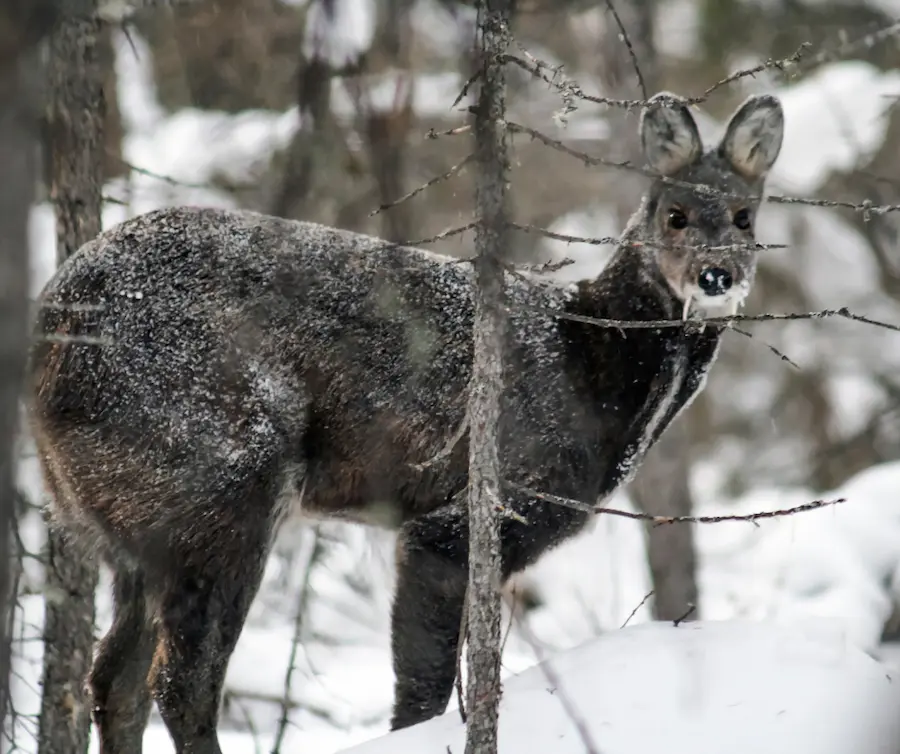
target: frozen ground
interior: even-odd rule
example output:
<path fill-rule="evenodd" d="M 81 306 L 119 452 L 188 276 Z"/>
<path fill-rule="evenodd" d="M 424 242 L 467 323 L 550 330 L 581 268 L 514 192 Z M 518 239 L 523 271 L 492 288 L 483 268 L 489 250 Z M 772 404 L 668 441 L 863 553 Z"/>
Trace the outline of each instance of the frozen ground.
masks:
<path fill-rule="evenodd" d="M 841 711 L 826 685 L 842 684 L 850 705 L 872 693 L 872 715 L 879 704 L 895 701 L 876 678 L 882 670 L 864 655 L 887 655 L 885 672 L 900 671 L 900 663 L 879 646 L 879 635 L 900 588 L 900 463 L 869 469 L 826 497 L 847 497 L 845 504 L 785 519 L 700 527 L 698 539 L 703 618 L 714 621 L 741 619 L 742 625 L 616 630 L 630 617 L 631 626 L 648 621 L 649 608 L 640 605 L 648 589 L 642 529 L 634 521 L 599 516 L 590 532 L 547 556 L 529 575 L 544 602 L 528 619 L 543 652 L 553 653 L 591 642 L 575 653 L 560 655 L 558 669 L 580 699 L 582 686 L 593 692 L 592 678 L 610 677 L 610 683 L 585 710 L 602 737 L 605 713 L 633 725 L 649 751 L 661 748 L 651 737 L 646 715 L 661 725 L 672 714 L 682 727 L 666 739 L 670 751 L 704 751 L 693 733 L 707 715 L 733 735 L 777 734 L 792 719 L 794 735 L 817 708 L 819 723 L 830 723 Z M 298 603 L 307 595 L 283 751 L 335 752 L 386 733 L 392 692 L 388 624 L 392 572 L 390 535 L 330 524 L 317 530 L 285 529 L 229 671 L 222 739 L 227 754 L 270 750 L 278 726 Z M 230 205 L 230 197 L 201 186 L 217 173 L 238 179 L 260 169 L 273 147 L 287 142 L 299 122 L 296 113 L 251 112 L 235 116 L 186 110 L 170 116 L 161 111 L 146 69 L 122 44 L 119 51 L 120 90 L 126 121 L 125 158 L 137 166 L 196 186 L 174 186 L 144 173 L 107 187 L 107 194 L 130 204 L 107 206 L 107 226 L 132 214 L 175 203 Z M 808 83 L 781 92 L 787 115 L 786 151 L 779 163 L 774 191 L 812 192 L 830 168 L 842 168 L 876 148 L 884 135 L 884 96 L 900 91 L 898 79 L 857 63 L 830 65 Z M 798 488 L 760 488 L 738 501 L 722 497 L 714 462 L 695 468 L 693 483 L 701 514 L 781 509 L 813 499 L 809 491 Z M 24 598 L 22 657 L 16 691 L 18 711 L 27 714 L 36 711 L 40 656 L 41 599 L 33 595 Z M 51 273 L 55 253 L 51 209 L 39 205 L 32 216 L 34 286 L 37 290 Z M 535 715 L 530 698 L 547 693 L 538 670 L 509 683 L 510 727 Z M 519 673 L 536 663 L 535 651 L 513 627 L 504 654 L 505 674 Z M 586 235 L 614 234 L 602 207 L 591 215 L 568 217 L 557 230 Z M 460 746 L 453 714 L 403 739 Z M 146 751 L 165 754 L 173 749 L 156 715 L 146 735 Z M 866 397 L 864 387 L 836 382 L 851 409 Z M 33 550 L 41 545 L 41 527 L 36 515 L 27 522 L 24 539 Z M 37 484 L 33 459 L 22 463 L 22 487 L 36 494 Z M 850 231 L 836 220 L 827 229 L 837 261 L 836 237 L 853 241 Z M 20 751 L 32 751 L 32 721 L 21 718 Z M 104 587 L 98 608 L 101 627 L 109 621 L 109 597 Z M 702 667 L 695 672 L 688 661 L 703 636 Z M 848 141 L 845 128 L 848 110 L 859 126 Z M 28 563 L 28 584 L 39 588 L 40 572 Z M 757 739 L 757 750 L 781 751 L 772 740 Z M 391 744 L 374 744 L 367 752 L 402 751 Z M 853 746 L 814 751 L 866 751 L 855 738 Z M 578 260 L 582 273 L 598 260 L 582 255 Z M 800 636 L 787 627 L 817 621 Z M 758 722 L 763 711 L 776 715 L 768 728 Z M 657 711 L 656 695 L 666 692 L 669 705 Z M 718 127 L 708 118 L 701 122 L 706 136 Z M 610 504 L 627 509 L 630 502 L 621 494 Z M 364 30 L 345 40 L 349 46 L 365 37 Z M 541 714 L 559 715 L 544 699 Z M 810 739 L 790 750 L 813 751 Z M 764 393 L 742 395 L 742 399 L 764 401 Z M 734 676 L 716 671 L 734 663 Z M 609 738 L 610 752 L 626 751 Z M 842 298 L 827 305 L 853 304 Z M 420 107 L 433 107 L 430 95 Z M 577 246 L 564 251 L 579 257 Z"/>
<path fill-rule="evenodd" d="M 499 751 L 504 754 L 525 752 L 639 754 L 662 751 L 719 754 L 723 749 L 733 754 L 845 754 L 896 754 L 900 737 L 900 688 L 878 662 L 815 625 L 785 627 L 763 622 L 734 621 L 687 624 L 677 627 L 657 623 L 621 629 L 560 654 L 506 683 L 500 712 Z M 462 752 L 465 747 L 465 727 L 456 713 L 450 712 L 441 717 L 353 748 L 347 754 L 418 754 L 422 752 Z"/>
<path fill-rule="evenodd" d="M 670 751 L 695 751 L 695 728 L 709 716 L 725 716 L 735 735 L 775 735 L 782 723 L 796 736 L 816 710 L 825 723 L 838 701 L 827 684 L 837 684 L 849 706 L 842 710 L 848 726 L 860 693 L 873 694 L 869 709 L 898 700 L 872 679 L 900 672 L 896 654 L 883 657 L 878 637 L 900 586 L 900 462 L 870 469 L 826 497 L 846 497 L 841 505 L 771 521 L 704 525 L 699 529 L 700 582 L 709 638 L 681 638 L 696 629 L 683 625 L 673 633 L 659 623 L 649 632 L 618 631 L 649 589 L 640 529 L 633 521 L 599 516 L 592 530 L 546 557 L 530 574 L 545 603 L 528 618 L 543 657 L 604 637 L 578 654 L 563 655 L 558 675 L 569 684 L 569 667 L 596 667 L 596 683 L 609 676 L 605 691 L 587 697 L 580 691 L 590 674 L 572 677 L 573 693 L 586 704 L 584 715 L 646 730 L 644 717 L 658 698 L 674 695 L 654 718 L 663 726 L 668 715 L 679 716 L 682 702 L 698 715 L 671 729 L 672 743 L 683 740 L 685 747 Z M 276 729 L 294 628 L 293 617 L 308 569 L 312 597 L 306 611 L 290 698 L 305 709 L 292 713 L 283 751 L 333 752 L 386 733 L 392 692 L 388 629 L 391 578 L 390 537 L 336 524 L 320 531 L 323 553 L 312 570 L 307 568 L 314 534 L 311 530 L 286 530 L 229 670 L 223 742 L 229 754 L 270 750 Z M 809 492 L 798 490 L 761 490 L 737 501 L 702 501 L 699 515 L 781 509 L 811 500 Z M 537 653 L 513 625 L 503 658 L 506 677 L 536 663 Z M 18 706 L 21 712 L 35 711 L 40 644 L 25 642 L 28 661 L 20 666 L 32 690 L 18 684 Z M 173 750 L 156 716 L 147 733 L 147 750 L 162 754 Z M 37 596 L 26 598 L 27 636 L 37 636 L 42 602 Z M 457 717 L 421 735 L 453 744 Z M 767 729 L 751 722 L 776 708 L 786 710 L 784 720 Z M 510 702 L 513 717 L 527 713 L 536 690 Z M 782 632 L 792 625 L 802 627 L 794 663 L 791 634 Z M 533 688 L 535 673 L 508 687 L 510 691 Z M 648 621 L 646 604 L 630 618 L 630 627 Z M 109 602 L 105 589 L 99 607 L 102 624 L 109 619 Z M 36 520 L 25 534 L 32 546 L 40 539 Z M 696 673 L 688 661 L 695 649 L 704 660 Z M 619 749 L 614 736 L 607 751 L 650 751 L 656 748 Z M 628 501 L 621 495 L 612 505 L 628 509 Z M 603 715 L 599 704 L 618 699 Z M 744 621 L 733 629 L 716 621 Z M 657 677 L 648 654 L 662 665 Z M 840 747 L 802 750 L 838 753 Z M 33 465 L 22 469 L 33 484 Z M 363 752 L 403 751 L 377 747 Z M 557 715 L 552 705 L 541 714 Z M 702 477 L 695 484 L 702 499 Z"/>

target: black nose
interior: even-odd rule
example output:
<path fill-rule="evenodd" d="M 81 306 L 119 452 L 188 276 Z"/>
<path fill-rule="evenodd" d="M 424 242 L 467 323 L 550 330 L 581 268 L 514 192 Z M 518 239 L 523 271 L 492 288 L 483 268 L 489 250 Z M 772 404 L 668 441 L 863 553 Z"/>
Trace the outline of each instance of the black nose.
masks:
<path fill-rule="evenodd" d="M 723 268 L 714 267 L 702 270 L 698 279 L 698 284 L 700 288 L 706 295 L 713 296 L 724 294 L 732 287 L 733 281 L 731 273 Z"/>

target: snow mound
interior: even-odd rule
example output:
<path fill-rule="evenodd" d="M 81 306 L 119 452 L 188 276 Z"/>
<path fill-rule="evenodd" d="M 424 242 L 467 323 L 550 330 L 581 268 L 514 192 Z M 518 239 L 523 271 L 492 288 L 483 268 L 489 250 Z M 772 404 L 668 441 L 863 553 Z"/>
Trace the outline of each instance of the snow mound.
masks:
<path fill-rule="evenodd" d="M 549 660 L 551 675 L 540 665 L 506 681 L 500 716 L 500 752 L 583 754 L 588 748 L 566 708 L 566 701 L 583 723 L 594 750 L 606 754 L 641 754 L 664 751 L 674 754 L 757 754 L 764 751 L 770 754 L 846 754 L 896 754 L 900 735 L 900 683 L 894 683 L 886 668 L 817 622 L 788 627 L 770 623 L 734 621 L 685 624 L 651 623 L 615 631 Z M 464 727 L 455 711 L 353 748 L 347 754 L 397 754 L 464 750 Z"/>

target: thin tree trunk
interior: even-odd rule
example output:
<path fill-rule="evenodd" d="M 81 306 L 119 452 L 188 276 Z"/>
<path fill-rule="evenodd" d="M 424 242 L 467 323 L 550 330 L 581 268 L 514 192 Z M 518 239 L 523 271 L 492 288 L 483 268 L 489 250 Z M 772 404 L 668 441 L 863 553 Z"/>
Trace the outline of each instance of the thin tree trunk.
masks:
<path fill-rule="evenodd" d="M 411 21 L 412 0 L 381 0 L 375 41 L 368 55 L 380 58 L 378 65 L 406 72 L 398 74 L 393 107 L 382 111 L 375 110 L 369 94 L 368 111 L 364 113 L 364 132 L 367 137 L 372 174 L 378 187 L 380 204 L 387 204 L 395 201 L 406 193 L 406 177 L 408 166 L 408 135 L 416 119 L 413 108 L 414 76 L 410 62 L 410 51 L 414 33 Z M 382 230 L 380 235 L 389 241 L 402 242 L 422 235 L 413 228 L 413 212 L 409 202 L 401 202 L 382 214 Z"/>
<path fill-rule="evenodd" d="M 15 446 L 20 388 L 26 350 L 28 314 L 28 253 L 27 222 L 36 180 L 34 113 L 21 86 L 14 66 L 0 77 L 0 161 L 4 174 L 0 187 L 0 609 L 0 721 L 4 720 L 7 707 L 12 637 L 11 632 L 16 599 L 12 589 L 21 563 L 17 547 L 13 547 L 16 503 L 15 474 Z"/>
<path fill-rule="evenodd" d="M 14 441 L 17 427 L 19 397 L 27 343 L 28 321 L 28 219 L 37 181 L 36 140 L 38 106 L 35 81 L 26 80 L 26 74 L 34 74 L 37 67 L 24 59 L 32 48 L 55 24 L 57 9 L 55 0 L 18 0 L 5 3 L 0 12 L 0 163 L 4 177 L 0 185 L 0 728 L 8 710 L 12 637 L 10 633 L 15 605 L 15 596 L 12 591 L 21 561 L 13 542 L 16 503 Z"/>
<path fill-rule="evenodd" d="M 104 138 L 105 102 L 103 90 L 106 72 L 100 48 L 102 29 L 99 21 L 83 17 L 65 19 L 51 38 L 49 66 L 49 129 L 52 184 L 50 193 L 55 203 L 58 263 L 62 263 L 81 246 L 101 231 L 101 196 L 104 161 Z M 84 686 L 92 658 L 94 617 L 94 595 L 97 579 L 97 565 L 81 550 L 76 540 L 69 539 L 51 524 L 47 553 L 42 700 L 38 739 L 38 754 L 79 754 L 88 750 L 90 724 L 90 706 Z"/>
<path fill-rule="evenodd" d="M 500 499 L 500 471 L 498 441 L 503 383 L 503 353 L 507 327 L 504 303 L 503 265 L 508 239 L 507 212 L 507 174 L 509 165 L 505 116 L 506 74 L 496 58 L 507 50 L 513 0 L 482 0 L 478 3 L 481 85 L 474 123 L 477 161 L 476 202 L 479 224 L 476 239 L 477 258 L 475 264 L 478 285 L 474 337 L 473 385 L 468 407 L 470 427 L 468 504 L 469 508 L 468 654 L 467 723 L 466 754 L 491 754 L 497 751 L 497 729 L 500 696 L 501 614 L 501 570 L 498 507 Z"/>
<path fill-rule="evenodd" d="M 688 526 L 657 527 L 647 524 L 645 528 L 649 563 L 654 594 L 653 613 L 657 620 L 673 620 L 689 614 L 688 619 L 697 619 L 699 615 L 694 529 Z M 635 505 L 646 514 L 667 516 L 690 515 L 693 505 L 688 480 L 690 465 L 690 444 L 683 417 L 671 425 L 645 458 L 629 490 Z M 628 36 L 649 97 L 654 93 L 659 83 L 659 61 L 653 41 L 656 0 L 613 0 L 616 12 Z M 612 97 L 630 99 L 643 97 L 634 61 L 622 37 L 620 27 L 603 0 L 599 4 L 607 9 L 606 24 L 600 47 L 600 75 L 606 92 Z M 641 165 L 642 158 L 637 137 L 637 114 L 610 113 L 612 133 L 610 141 L 624 150 L 621 156 Z M 624 222 L 640 201 L 643 178 L 637 174 L 625 173 L 617 177 L 620 221 Z M 690 604 L 696 608 L 689 612 Z"/>

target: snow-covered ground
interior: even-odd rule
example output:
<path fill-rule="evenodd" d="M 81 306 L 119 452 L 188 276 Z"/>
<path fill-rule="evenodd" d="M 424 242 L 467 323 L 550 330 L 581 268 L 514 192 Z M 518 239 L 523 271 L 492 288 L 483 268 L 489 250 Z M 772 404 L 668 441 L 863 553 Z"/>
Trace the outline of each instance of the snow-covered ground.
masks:
<path fill-rule="evenodd" d="M 548 660 L 506 682 L 500 710 L 499 747 L 501 754 L 528 752 L 630 754 L 665 751 L 718 754 L 724 750 L 732 754 L 846 754 L 896 754 L 900 740 L 900 687 L 882 665 L 851 645 L 813 625 L 778 626 L 763 622 L 730 621 L 672 625 L 655 623 L 615 631 Z M 418 754 L 422 752 L 462 752 L 465 747 L 465 727 L 455 711 L 438 718 L 351 749 L 346 754 Z"/>
<path fill-rule="evenodd" d="M 641 529 L 634 521 L 600 515 L 590 531 L 548 555 L 529 574 L 544 603 L 527 618 L 533 644 L 513 624 L 504 655 L 505 678 L 534 665 L 538 658 L 605 637 L 579 654 L 564 655 L 557 674 L 569 684 L 569 667 L 596 667 L 593 687 L 584 676 L 572 677 L 573 695 L 586 700 L 585 716 L 632 725 L 649 737 L 642 717 L 666 698 L 670 707 L 652 713 L 663 727 L 669 714 L 685 722 L 681 703 L 691 709 L 693 694 L 706 698 L 690 725 L 670 727 L 672 751 L 695 751 L 695 725 L 724 713 L 734 736 L 772 734 L 767 747 L 782 752 L 777 725 L 785 724 L 797 736 L 817 711 L 823 724 L 840 713 L 847 719 L 841 735 L 850 735 L 861 693 L 873 694 L 868 707 L 874 716 L 879 706 L 900 701 L 872 680 L 900 672 L 897 653 L 882 655 L 878 637 L 900 587 L 900 462 L 872 468 L 823 498 L 846 498 L 844 503 L 787 518 L 699 526 L 698 539 L 702 604 L 712 638 L 682 639 L 692 628 L 685 623 L 673 633 L 620 632 L 627 619 L 631 627 L 649 620 L 648 605 L 638 608 L 649 588 Z M 392 575 L 390 563 L 391 536 L 350 526 L 331 525 L 320 528 L 324 554 L 311 571 L 309 587 L 315 595 L 305 613 L 302 645 L 289 698 L 304 710 L 292 715 L 282 751 L 334 752 L 386 733 L 392 695 L 388 616 Z M 223 742 L 229 754 L 269 749 L 275 734 L 294 629 L 294 609 L 305 578 L 314 532 L 309 529 L 284 530 L 261 593 L 229 668 Z M 699 516 L 784 509 L 813 499 L 805 490 L 763 490 L 725 503 L 702 499 L 703 478 L 698 478 Z M 16 685 L 19 711 L 35 711 L 40 644 L 33 641 L 22 644 L 29 661 L 21 667 L 31 689 Z M 172 752 L 164 727 L 155 715 L 145 737 L 148 752 Z M 445 722 L 409 742 L 456 741 L 456 718 L 449 714 Z M 41 615 L 41 597 L 26 597 L 27 636 L 36 637 Z M 784 709 L 784 721 L 759 728 L 761 714 Z M 523 681 L 507 684 L 509 694 L 534 686 L 534 672 Z M 109 620 L 108 592 L 102 590 L 99 611 L 102 625 Z M 803 626 L 794 658 L 788 626 Z M 686 664 L 694 649 L 703 656 L 703 672 Z M 533 702 L 510 700 L 514 720 Z M 41 538 L 34 519 L 25 536 L 32 546 Z M 652 748 L 619 749 L 614 737 L 602 751 L 643 752 Z M 621 494 L 610 505 L 629 510 L 629 501 Z M 715 621 L 745 621 L 733 630 Z M 22 472 L 33 481 L 34 466 L 27 463 Z M 618 699 L 602 717 L 600 705 Z M 372 748 L 371 754 L 402 749 Z M 839 752 L 841 747 L 808 751 Z M 754 622 L 768 626 L 756 632 Z"/>
<path fill-rule="evenodd" d="M 844 497 L 847 502 L 789 518 L 699 526 L 698 540 L 703 617 L 710 621 L 742 620 L 741 624 L 617 629 L 647 622 L 651 613 L 644 599 L 649 587 L 641 525 L 622 518 L 599 515 L 590 531 L 550 554 L 528 574 L 543 602 L 527 619 L 544 654 L 588 645 L 560 657 L 556 668 L 583 707 L 603 752 L 738 750 L 732 742 L 747 736 L 753 751 L 868 752 L 861 738 L 837 747 L 864 707 L 875 731 L 879 705 L 898 704 L 895 684 L 886 690 L 879 678 L 900 669 L 900 659 L 879 645 L 880 632 L 900 591 L 900 463 L 865 471 L 825 498 Z M 281 751 L 335 752 L 386 733 L 392 695 L 388 616 L 393 575 L 391 535 L 332 523 L 314 529 L 285 528 L 229 670 L 221 738 L 226 754 L 270 750 L 278 725 L 299 595 L 310 594 L 299 632 L 302 642 L 289 695 L 293 707 Z M 108 185 L 106 193 L 128 203 L 107 205 L 104 224 L 175 202 L 232 205 L 231 197 L 203 186 L 216 174 L 242 179 L 264 166 L 272 149 L 287 142 L 299 123 L 297 113 L 248 112 L 237 116 L 187 110 L 168 116 L 159 105 L 146 67 L 120 39 L 117 61 L 126 130 L 125 159 L 148 172 Z M 859 63 L 826 66 L 814 79 L 781 92 L 787 116 L 787 133 L 773 191 L 811 192 L 831 169 L 845 167 L 878 147 L 884 136 L 884 95 L 900 93 L 900 79 Z M 519 751 L 585 751 L 576 742 L 557 749 L 526 724 L 535 718 L 554 726 L 560 712 L 546 697 L 546 679 L 534 669 L 509 684 L 507 727 L 528 738 L 503 733 L 506 745 Z M 782 509 L 814 499 L 804 488 L 759 488 L 737 501 L 723 496 L 715 463 L 697 465 L 692 482 L 701 515 Z M 25 596 L 15 706 L 24 715 L 37 711 L 40 657 L 41 597 Z M 450 716 L 359 752 L 401 751 L 390 741 L 410 743 L 409 751 L 461 751 L 457 718 Z M 46 204 L 34 208 L 31 227 L 35 292 L 50 276 L 55 256 L 52 211 Z M 503 658 L 506 677 L 535 665 L 536 650 L 513 625 Z M 603 207 L 589 215 L 567 217 L 554 229 L 581 235 L 615 234 Z M 146 751 L 165 754 L 173 749 L 155 713 L 146 735 Z M 21 467 L 22 487 L 39 499 L 35 460 L 26 458 Z M 563 251 L 578 258 L 565 274 L 600 263 L 595 246 L 582 258 L 576 245 Z M 44 535 L 36 514 L 26 521 L 24 540 L 35 551 Z M 19 751 L 32 751 L 33 719 L 20 719 Z M 629 749 L 619 744 L 621 732 L 604 722 L 613 718 L 633 727 Z M 106 582 L 97 607 L 102 629 L 111 616 Z M 831 219 L 830 237 L 850 238 L 850 229 Z M 40 569 L 26 562 L 28 583 L 39 588 Z M 851 111 L 858 126 L 848 140 L 845 114 Z M 670 728 L 664 739 L 653 739 L 652 725 Z M 619 493 L 610 505 L 630 509 L 626 495 Z M 718 126 L 708 118 L 700 122 L 706 137 Z M 152 173 L 164 174 L 193 188 L 158 180 Z M 832 747 L 813 747 L 831 731 Z M 885 669 L 864 654 L 887 657 Z M 702 724 L 710 739 L 695 737 Z"/>

